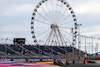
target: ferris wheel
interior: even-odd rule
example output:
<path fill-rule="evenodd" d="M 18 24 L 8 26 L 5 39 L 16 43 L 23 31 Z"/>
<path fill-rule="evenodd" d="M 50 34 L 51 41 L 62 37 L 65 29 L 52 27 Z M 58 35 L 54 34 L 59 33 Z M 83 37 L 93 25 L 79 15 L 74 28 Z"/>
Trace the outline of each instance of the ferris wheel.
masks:
<path fill-rule="evenodd" d="M 70 45 L 72 45 L 70 44 L 75 45 L 76 41 L 77 33 L 77 22 L 75 14 L 72 8 L 69 4 L 69 3 L 64 0 L 43 0 L 39 2 L 35 8 L 32 15 L 31 24 L 31 29 L 32 37 L 34 41 L 36 44 L 37 45 L 41 45 L 56 46 L 67 46 L 68 44 Z"/>

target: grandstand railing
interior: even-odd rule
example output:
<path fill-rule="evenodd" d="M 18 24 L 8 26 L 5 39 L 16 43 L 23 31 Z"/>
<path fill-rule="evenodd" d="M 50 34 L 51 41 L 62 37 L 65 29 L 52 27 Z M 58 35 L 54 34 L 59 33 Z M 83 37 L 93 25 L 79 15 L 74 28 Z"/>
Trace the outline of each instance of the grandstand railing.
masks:
<path fill-rule="evenodd" d="M 48 48 L 49 49 L 54 52 L 58 54 L 58 55 L 65 56 L 65 55 L 61 53 L 59 54 L 60 53 L 52 49 Z"/>
<path fill-rule="evenodd" d="M 5 55 L 3 56 L 8 56 L 6 53 L 2 52 L 0 52 L 0 54 Z"/>
<path fill-rule="evenodd" d="M 22 54 L 19 52 L 18 52 L 11 48 L 7 46 L 4 46 L 9 49 L 17 54 L 18 54 L 22 56 L 24 55 Z"/>
<path fill-rule="evenodd" d="M 31 52 L 31 51 L 22 46 L 18 46 L 28 51 L 32 54 L 37 56 L 39 54 L 34 53 L 36 52 Z M 30 56 L 31 56 L 31 55 L 30 54 Z"/>

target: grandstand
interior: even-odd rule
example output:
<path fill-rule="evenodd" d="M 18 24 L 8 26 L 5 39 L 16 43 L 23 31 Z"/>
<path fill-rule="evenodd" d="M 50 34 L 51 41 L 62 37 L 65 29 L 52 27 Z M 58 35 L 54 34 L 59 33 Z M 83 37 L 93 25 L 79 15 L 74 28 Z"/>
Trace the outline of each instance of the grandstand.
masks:
<path fill-rule="evenodd" d="M 36 58 L 55 58 L 53 59 L 57 58 L 61 58 L 65 59 L 66 55 L 64 54 L 71 52 L 72 54 L 73 50 L 74 49 L 74 52 L 77 52 L 74 54 L 78 55 L 78 49 L 72 47 L 70 46 L 64 47 L 66 46 L 40 46 L 36 45 L 38 46 L 34 45 L 22 45 L 24 46 L 20 45 L 5 45 L 7 46 L 3 45 L 0 44 L 0 59 L 4 58 L 4 57 L 8 59 L 12 59 L 19 58 L 19 59 L 24 58 L 33 58 L 31 59 Z M 83 54 L 85 53 L 81 51 L 82 55 Z M 5 50 L 6 48 L 6 52 Z"/>

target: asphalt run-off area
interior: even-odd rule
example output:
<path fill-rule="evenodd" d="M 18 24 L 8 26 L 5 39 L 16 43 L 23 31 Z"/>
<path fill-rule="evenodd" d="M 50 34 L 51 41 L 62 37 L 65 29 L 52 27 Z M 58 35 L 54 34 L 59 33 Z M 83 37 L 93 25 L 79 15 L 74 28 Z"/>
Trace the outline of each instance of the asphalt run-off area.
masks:
<path fill-rule="evenodd" d="M 85 64 L 87 65 L 83 64 L 70 64 L 67 66 L 60 66 L 63 67 L 100 67 L 100 64 Z"/>

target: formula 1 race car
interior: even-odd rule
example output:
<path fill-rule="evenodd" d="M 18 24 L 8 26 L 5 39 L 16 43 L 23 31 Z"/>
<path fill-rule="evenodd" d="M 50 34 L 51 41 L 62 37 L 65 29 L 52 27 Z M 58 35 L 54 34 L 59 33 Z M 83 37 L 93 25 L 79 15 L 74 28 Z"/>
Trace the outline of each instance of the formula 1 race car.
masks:
<path fill-rule="evenodd" d="M 54 60 L 54 65 L 63 66 L 68 66 L 69 64 L 66 60 L 66 63 L 62 61 L 58 60 Z"/>

